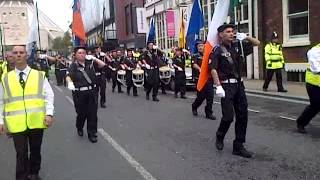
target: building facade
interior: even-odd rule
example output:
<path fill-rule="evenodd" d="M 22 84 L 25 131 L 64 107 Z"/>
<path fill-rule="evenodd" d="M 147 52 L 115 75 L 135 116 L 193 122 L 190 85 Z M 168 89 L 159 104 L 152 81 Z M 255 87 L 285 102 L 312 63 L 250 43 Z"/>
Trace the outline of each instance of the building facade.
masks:
<path fill-rule="evenodd" d="M 116 18 L 115 18 L 117 30 L 117 34 L 118 40 L 120 47 L 129 48 L 140 48 L 145 47 L 146 32 L 143 32 L 146 27 L 138 27 L 142 25 L 142 26 L 146 26 L 146 22 L 144 21 L 140 21 L 141 18 L 145 17 L 142 13 L 140 8 L 143 8 L 144 1 L 142 0 L 128 0 L 124 1 L 116 1 L 115 6 L 115 10 Z"/>
<path fill-rule="evenodd" d="M 320 25 L 319 21 L 320 17 L 320 4 L 318 0 L 270 0 L 268 1 L 258 1 L 259 17 L 258 16 L 259 35 L 262 45 L 259 50 L 260 57 L 259 60 L 261 67 L 264 67 L 263 46 L 270 40 L 270 36 L 273 31 L 277 32 L 282 43 L 286 65 L 285 69 L 288 74 L 288 81 L 304 81 L 304 73 L 307 68 L 307 61 L 306 54 L 308 49 L 320 42 L 320 35 L 319 33 Z"/>
<path fill-rule="evenodd" d="M 28 39 L 30 28 L 31 23 L 33 15 L 34 4 L 33 0 L 0 0 L 0 24 L 2 39 L 2 43 L 4 47 L 19 44 L 26 44 Z M 39 18 L 40 37 L 41 43 L 41 48 L 49 50 L 52 46 L 53 40 L 58 37 L 63 37 L 64 31 L 58 26 L 44 13 L 40 9 L 38 10 Z"/>

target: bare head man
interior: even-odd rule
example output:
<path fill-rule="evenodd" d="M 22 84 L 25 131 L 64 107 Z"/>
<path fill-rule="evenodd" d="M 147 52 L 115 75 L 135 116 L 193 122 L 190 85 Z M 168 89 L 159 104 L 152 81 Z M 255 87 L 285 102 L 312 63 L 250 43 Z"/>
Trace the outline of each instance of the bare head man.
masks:
<path fill-rule="evenodd" d="M 6 54 L 6 59 L 9 65 L 14 67 L 14 63 L 15 61 L 14 60 L 13 53 L 10 51 L 9 50 Z"/>
<path fill-rule="evenodd" d="M 24 45 L 17 45 L 13 47 L 12 51 L 13 57 L 14 62 L 15 60 L 15 67 L 20 70 L 23 70 L 27 65 L 27 57 L 26 46 Z"/>

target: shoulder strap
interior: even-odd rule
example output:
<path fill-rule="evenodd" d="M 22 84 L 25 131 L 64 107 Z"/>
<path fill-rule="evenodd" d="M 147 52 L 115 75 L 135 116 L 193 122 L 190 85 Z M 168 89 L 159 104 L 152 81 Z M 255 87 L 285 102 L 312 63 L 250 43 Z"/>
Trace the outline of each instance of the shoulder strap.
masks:
<path fill-rule="evenodd" d="M 234 65 L 234 62 L 231 56 L 230 52 L 228 52 L 225 46 L 221 45 L 220 47 L 223 53 L 227 59 L 230 65 Z"/>
<path fill-rule="evenodd" d="M 84 69 L 78 67 L 80 66 L 77 64 L 78 69 L 77 67 L 77 69 L 82 73 L 86 80 L 89 84 L 92 84 L 92 81 L 88 75 L 85 71 Z M 91 63 L 90 67 L 92 65 Z"/>

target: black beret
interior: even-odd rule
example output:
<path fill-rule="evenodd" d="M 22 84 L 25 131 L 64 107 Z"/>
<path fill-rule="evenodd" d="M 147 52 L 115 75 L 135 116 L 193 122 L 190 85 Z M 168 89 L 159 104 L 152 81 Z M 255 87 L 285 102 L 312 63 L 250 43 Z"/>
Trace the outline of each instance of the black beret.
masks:
<path fill-rule="evenodd" d="M 127 51 L 134 51 L 134 48 L 127 48 Z"/>
<path fill-rule="evenodd" d="M 200 39 L 197 39 L 195 42 L 196 45 L 200 44 L 204 44 L 205 42 Z"/>
<path fill-rule="evenodd" d="M 86 50 L 88 49 L 84 46 L 78 46 L 73 48 L 73 52 L 75 53 L 80 49 Z"/>
<path fill-rule="evenodd" d="M 222 32 L 226 29 L 229 28 L 233 28 L 234 30 L 235 26 L 232 24 L 224 24 L 220 26 L 219 26 L 217 30 L 218 32 Z"/>

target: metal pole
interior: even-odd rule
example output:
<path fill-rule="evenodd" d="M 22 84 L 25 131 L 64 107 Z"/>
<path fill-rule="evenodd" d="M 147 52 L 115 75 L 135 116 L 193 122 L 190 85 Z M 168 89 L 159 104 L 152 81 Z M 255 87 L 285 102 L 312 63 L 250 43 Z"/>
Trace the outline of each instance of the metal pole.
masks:
<path fill-rule="evenodd" d="M 1 47 L 2 57 L 4 61 L 4 52 L 3 39 L 2 34 L 3 36 L 2 31 L 3 33 L 2 28 L 2 24 L 0 24 L 0 35 Z"/>
<path fill-rule="evenodd" d="M 40 31 L 39 20 L 39 16 L 37 2 L 36 3 L 36 11 L 37 19 L 38 33 L 39 45 L 40 51 L 41 49 L 41 44 Z"/>

